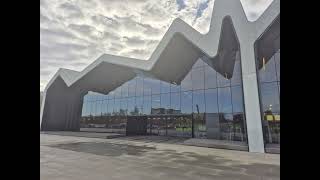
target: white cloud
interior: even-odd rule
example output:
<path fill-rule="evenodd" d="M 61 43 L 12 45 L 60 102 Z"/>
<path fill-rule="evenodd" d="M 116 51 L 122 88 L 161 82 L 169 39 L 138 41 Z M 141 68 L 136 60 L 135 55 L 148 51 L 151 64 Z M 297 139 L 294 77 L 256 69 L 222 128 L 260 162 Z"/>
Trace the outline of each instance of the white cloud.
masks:
<path fill-rule="evenodd" d="M 58 1 L 46 0 L 40 0 L 40 90 L 43 90 L 50 79 L 60 67 L 67 68 L 80 71 L 92 62 L 103 53 L 111 54 L 144 59 L 148 59 L 171 24 L 174 19 L 178 17 L 182 19 L 201 33 L 206 33 L 209 29 L 214 0 L 163 0 L 159 1 L 153 0 L 125 0 L 121 1 L 117 0 L 62 0 Z M 255 20 L 265 10 L 272 0 L 241 0 L 249 20 Z"/>

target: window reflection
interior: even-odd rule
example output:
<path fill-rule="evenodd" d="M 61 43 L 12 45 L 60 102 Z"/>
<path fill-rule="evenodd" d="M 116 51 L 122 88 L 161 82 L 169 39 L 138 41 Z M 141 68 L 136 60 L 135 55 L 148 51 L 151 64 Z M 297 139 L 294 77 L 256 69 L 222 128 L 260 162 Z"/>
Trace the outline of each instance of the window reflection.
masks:
<path fill-rule="evenodd" d="M 161 94 L 161 105 L 160 114 L 170 114 L 170 94 L 168 93 L 164 94 Z"/>
<path fill-rule="evenodd" d="M 135 78 L 131 80 L 130 80 L 128 84 L 128 96 L 131 97 L 135 96 L 136 86 L 136 79 Z"/>
<path fill-rule="evenodd" d="M 192 112 L 192 91 L 187 91 L 189 92 L 181 92 L 181 112 L 184 114 L 191 114 Z"/>
<path fill-rule="evenodd" d="M 172 114 L 179 114 L 181 113 L 180 108 L 180 93 L 171 93 L 171 97 L 170 99 L 171 103 L 171 107 L 173 111 L 172 110 Z"/>
<path fill-rule="evenodd" d="M 227 74 L 222 75 L 219 73 L 217 73 L 217 81 L 218 87 L 226 87 L 230 86 L 230 82 L 231 82 Z"/>
<path fill-rule="evenodd" d="M 217 89 L 207 89 L 205 92 L 205 98 L 206 102 L 205 100 L 206 106 L 206 113 L 218 113 L 218 96 Z"/>
<path fill-rule="evenodd" d="M 264 139 L 266 144 L 280 144 L 280 49 L 278 49 L 274 55 L 267 61 L 262 58 L 257 60 L 259 74 L 258 72 L 258 78 L 260 93 L 260 102 L 261 106 L 262 122 L 264 135 Z"/>
<path fill-rule="evenodd" d="M 204 68 L 200 67 L 200 68 L 193 69 L 192 72 L 192 88 L 193 90 L 204 89 Z"/>
<path fill-rule="evenodd" d="M 115 98 L 121 98 L 121 86 L 116 89 L 114 91 Z"/>
<path fill-rule="evenodd" d="M 143 111 L 143 97 L 141 96 L 137 97 L 136 97 L 135 112 L 136 115 L 142 115 Z"/>
<path fill-rule="evenodd" d="M 170 86 L 170 92 L 180 92 L 180 88 L 181 86 L 180 85 L 172 84 Z"/>
<path fill-rule="evenodd" d="M 272 83 L 265 83 L 261 84 L 261 89 L 260 93 L 262 104 L 263 113 L 264 112 L 268 111 L 275 112 L 280 112 L 280 104 L 279 100 L 278 87 L 276 82 Z"/>
<path fill-rule="evenodd" d="M 264 60 L 266 59 L 262 58 L 262 66 L 260 70 L 259 71 L 259 81 L 262 82 L 272 82 L 277 80 L 276 75 L 276 67 L 274 59 L 274 56 L 273 56 L 268 60 Z"/>
<path fill-rule="evenodd" d="M 128 115 L 137 115 L 137 112 L 135 112 L 136 108 L 135 110 L 135 97 L 129 97 L 128 100 Z"/>
<path fill-rule="evenodd" d="M 128 83 L 124 83 L 121 87 L 121 97 L 128 97 Z"/>
<path fill-rule="evenodd" d="M 127 98 L 123 98 L 121 99 L 120 100 L 120 112 L 119 112 L 121 116 L 126 116 L 128 111 L 127 106 Z"/>
<path fill-rule="evenodd" d="M 205 99 L 204 92 L 203 90 L 199 90 L 197 91 L 193 91 L 193 109 L 194 127 L 193 125 L 194 132 L 194 136 L 197 138 L 205 138 L 206 136 L 206 126 L 204 117 L 205 107 Z"/>
<path fill-rule="evenodd" d="M 217 72 L 211 67 L 207 65 L 206 67 L 205 65 L 205 88 L 207 89 L 212 88 L 216 88 L 217 86 Z"/>
<path fill-rule="evenodd" d="M 231 79 L 231 84 L 232 86 L 241 85 L 241 69 L 240 65 L 241 67 L 240 61 L 236 61 L 235 64 L 232 78 Z"/>
<path fill-rule="evenodd" d="M 143 84 L 144 86 L 143 81 L 144 81 L 142 77 L 137 77 L 136 80 L 136 96 L 142 96 L 143 94 L 143 89 L 144 91 L 143 86 L 144 88 Z"/>
<path fill-rule="evenodd" d="M 87 116 L 87 102 L 85 101 L 83 102 L 82 111 L 82 116 Z"/>
<path fill-rule="evenodd" d="M 111 115 L 113 114 L 114 103 L 114 99 L 109 99 L 108 102 L 108 114 Z"/>
<path fill-rule="evenodd" d="M 232 108 L 234 113 L 240 113 L 244 112 L 243 103 L 242 91 L 242 87 L 238 86 L 235 86 L 231 88 L 232 90 Z"/>
<path fill-rule="evenodd" d="M 203 67 L 205 64 L 203 60 L 199 58 L 193 65 L 192 68 Z"/>
<path fill-rule="evenodd" d="M 230 87 L 226 87 L 224 88 L 218 88 L 218 96 L 219 112 L 222 113 L 232 113 L 232 107 L 231 92 Z"/>
<path fill-rule="evenodd" d="M 102 115 L 105 116 L 107 114 L 108 108 L 107 100 L 105 98 L 102 102 Z"/>
<path fill-rule="evenodd" d="M 185 91 L 192 90 L 192 83 L 191 74 L 191 70 L 182 81 L 181 84 L 181 91 Z"/>
<path fill-rule="evenodd" d="M 169 93 L 170 91 L 170 83 L 169 83 L 162 81 L 161 82 L 161 93 Z"/>
<path fill-rule="evenodd" d="M 147 122 L 146 132 L 151 135 L 179 136 L 184 137 L 207 138 L 222 140 L 237 141 L 242 141 L 246 142 L 245 121 L 243 102 L 243 96 L 241 78 L 241 68 L 240 60 L 236 61 L 232 78 L 217 73 L 215 69 L 199 59 L 193 66 L 181 82 L 181 85 L 177 85 L 176 82 L 165 82 L 140 75 L 126 82 L 106 95 L 102 95 L 94 93 L 88 93 L 84 98 L 81 123 L 82 128 L 86 126 L 104 128 L 111 132 L 126 133 L 127 121 L 133 122 L 137 118 L 141 120 L 145 119 Z"/>
<path fill-rule="evenodd" d="M 151 114 L 160 114 L 160 95 L 152 95 L 152 105 Z"/>
<path fill-rule="evenodd" d="M 149 82 L 151 83 L 152 94 L 160 94 L 160 80 L 157 80 L 153 79 Z"/>
<path fill-rule="evenodd" d="M 275 54 L 275 59 L 276 69 L 276 73 L 277 81 L 280 81 L 280 48 L 278 52 L 278 53 Z"/>
<path fill-rule="evenodd" d="M 151 106 L 152 108 L 151 103 L 151 96 L 144 96 L 143 99 L 143 113 L 146 115 L 150 115 L 151 113 Z"/>
<path fill-rule="evenodd" d="M 114 106 L 114 115 L 116 116 L 120 114 L 120 99 L 115 99 Z"/>
<path fill-rule="evenodd" d="M 146 95 L 151 95 L 152 87 L 152 82 L 150 81 L 153 81 L 149 78 L 144 78 L 144 85 L 143 94 Z"/>

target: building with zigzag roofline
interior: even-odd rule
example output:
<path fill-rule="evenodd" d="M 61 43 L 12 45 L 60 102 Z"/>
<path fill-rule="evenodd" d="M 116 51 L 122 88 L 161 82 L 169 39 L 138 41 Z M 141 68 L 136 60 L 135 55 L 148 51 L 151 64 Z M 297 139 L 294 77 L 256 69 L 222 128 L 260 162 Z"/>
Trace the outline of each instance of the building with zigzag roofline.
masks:
<path fill-rule="evenodd" d="M 48 83 L 44 91 L 40 114 L 40 130 L 45 131 L 79 131 L 83 128 L 102 128 L 109 132 L 122 133 L 128 135 L 146 135 L 175 136 L 199 139 L 211 139 L 232 144 L 239 144 L 249 152 L 271 152 L 280 153 L 280 0 L 274 0 L 260 17 L 255 22 L 249 22 L 239 0 L 216 0 L 213 11 L 209 30 L 207 34 L 201 34 L 180 19 L 175 19 L 148 61 L 137 59 L 104 54 L 80 72 L 61 68 Z"/>

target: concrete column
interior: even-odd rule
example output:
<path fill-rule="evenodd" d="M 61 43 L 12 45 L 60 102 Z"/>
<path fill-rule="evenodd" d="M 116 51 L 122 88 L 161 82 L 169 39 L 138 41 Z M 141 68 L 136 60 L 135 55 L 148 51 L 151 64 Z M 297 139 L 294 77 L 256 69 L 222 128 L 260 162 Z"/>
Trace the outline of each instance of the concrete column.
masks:
<path fill-rule="evenodd" d="M 245 105 L 246 121 L 248 138 L 249 152 L 258 152 L 263 153 L 265 152 L 264 147 L 263 135 L 261 117 L 258 88 L 257 77 L 255 63 L 255 59 L 254 48 L 253 44 L 246 42 L 244 46 L 240 44 L 241 52 L 242 75 L 243 81 L 244 103 Z"/>

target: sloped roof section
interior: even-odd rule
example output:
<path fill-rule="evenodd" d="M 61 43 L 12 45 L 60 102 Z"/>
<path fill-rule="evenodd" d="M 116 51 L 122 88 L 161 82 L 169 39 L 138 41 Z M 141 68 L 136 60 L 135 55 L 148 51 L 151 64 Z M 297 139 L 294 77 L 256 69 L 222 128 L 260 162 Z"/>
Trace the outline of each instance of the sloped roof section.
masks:
<path fill-rule="evenodd" d="M 209 30 L 207 34 L 201 34 L 179 18 L 175 19 L 151 56 L 148 60 L 143 60 L 118 56 L 106 54 L 101 55 L 101 56 L 81 72 L 65 69 L 59 69 L 52 79 L 50 80 L 45 89 L 45 92 L 55 80 L 59 76 L 63 79 L 67 86 L 70 87 L 89 73 L 102 64 L 110 64 L 129 69 L 148 72 L 149 73 L 164 81 L 172 81 L 176 82 L 180 80 L 186 72 L 183 69 L 191 66 L 200 57 L 204 54 L 213 59 L 219 55 L 219 44 L 229 39 L 225 39 L 221 38 L 222 32 L 223 21 L 227 16 L 231 20 L 239 43 L 246 41 L 253 42 L 258 39 L 273 21 L 280 13 L 280 0 L 274 0 L 260 17 L 254 22 L 249 22 L 246 16 L 241 3 L 240 0 L 215 0 L 214 7 Z M 173 67 L 170 69 L 162 69 L 165 67 Z M 170 70 L 173 68 L 177 69 L 174 71 Z M 112 89 L 115 87 L 110 87 L 108 89 Z M 113 76 L 117 76 L 117 74 L 113 74 Z"/>

